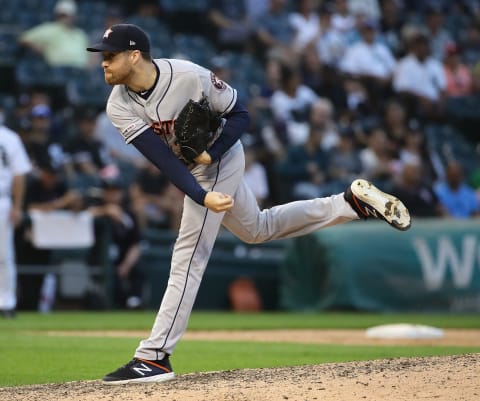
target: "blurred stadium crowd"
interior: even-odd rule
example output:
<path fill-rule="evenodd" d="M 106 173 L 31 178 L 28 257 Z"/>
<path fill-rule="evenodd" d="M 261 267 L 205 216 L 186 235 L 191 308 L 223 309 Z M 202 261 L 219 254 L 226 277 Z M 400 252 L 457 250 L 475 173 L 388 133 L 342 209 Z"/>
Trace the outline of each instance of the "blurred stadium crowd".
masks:
<path fill-rule="evenodd" d="M 104 82 L 99 56 L 85 52 L 85 46 L 100 39 L 108 26 L 121 22 L 135 23 L 148 32 L 152 41 L 152 57 L 186 58 L 205 66 L 238 90 L 240 100 L 248 106 L 253 122 L 242 138 L 247 154 L 246 176 L 261 206 L 341 192 L 355 177 L 362 176 L 402 198 L 414 217 L 448 216 L 467 219 L 479 214 L 480 174 L 479 150 L 480 62 L 480 1 L 349 0 L 106 0 L 0 0 L 0 105 L 4 124 L 20 134 L 35 167 L 29 178 L 24 211 L 68 209 L 78 210 L 98 204 L 99 193 L 116 187 L 121 193 L 102 200 L 130 210 L 141 230 L 150 227 L 177 229 L 181 212 L 181 194 L 131 146 L 127 146 L 106 117 L 104 108 L 110 89 Z M 109 208 L 95 211 L 114 218 L 118 211 Z"/>

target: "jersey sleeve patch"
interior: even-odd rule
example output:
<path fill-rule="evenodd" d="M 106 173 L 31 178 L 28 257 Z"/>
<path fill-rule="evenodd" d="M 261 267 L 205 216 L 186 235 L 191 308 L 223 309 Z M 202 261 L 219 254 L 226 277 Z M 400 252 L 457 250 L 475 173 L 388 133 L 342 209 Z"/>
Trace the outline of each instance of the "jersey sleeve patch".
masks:
<path fill-rule="evenodd" d="M 220 80 L 212 71 L 210 74 L 211 81 L 213 86 L 220 91 L 222 91 L 226 89 L 226 85 L 224 81 Z"/>
<path fill-rule="evenodd" d="M 132 123 L 123 130 L 122 133 L 125 137 L 127 137 L 136 131 L 137 128 L 137 124 L 133 123 Z"/>

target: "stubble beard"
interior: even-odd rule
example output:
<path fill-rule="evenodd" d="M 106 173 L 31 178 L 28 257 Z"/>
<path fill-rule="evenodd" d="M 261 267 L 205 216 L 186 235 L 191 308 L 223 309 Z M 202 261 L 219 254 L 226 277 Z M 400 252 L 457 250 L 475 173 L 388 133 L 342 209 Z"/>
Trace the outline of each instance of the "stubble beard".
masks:
<path fill-rule="evenodd" d="M 132 74 L 132 70 L 131 69 L 127 71 L 120 71 L 114 74 L 110 72 L 104 72 L 104 78 L 106 83 L 110 85 L 128 84 L 129 81 Z"/>

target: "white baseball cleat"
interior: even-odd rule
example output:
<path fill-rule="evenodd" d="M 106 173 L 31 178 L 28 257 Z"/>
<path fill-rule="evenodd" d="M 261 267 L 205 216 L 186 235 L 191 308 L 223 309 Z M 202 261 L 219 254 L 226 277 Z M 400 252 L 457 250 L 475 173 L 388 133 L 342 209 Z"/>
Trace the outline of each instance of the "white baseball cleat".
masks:
<path fill-rule="evenodd" d="M 392 195 L 383 192 L 377 188 L 371 183 L 363 179 L 356 179 L 344 193 L 344 197 L 359 217 L 364 219 L 371 218 L 378 218 L 382 219 L 395 228 L 402 231 L 408 230 L 411 225 L 411 220 L 409 212 L 405 205 L 399 199 Z"/>

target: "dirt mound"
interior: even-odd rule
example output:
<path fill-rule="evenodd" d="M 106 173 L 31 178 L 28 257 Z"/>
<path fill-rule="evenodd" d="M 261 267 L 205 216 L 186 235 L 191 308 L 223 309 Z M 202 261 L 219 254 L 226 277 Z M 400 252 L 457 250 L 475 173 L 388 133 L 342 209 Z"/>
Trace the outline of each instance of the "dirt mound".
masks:
<path fill-rule="evenodd" d="M 456 356 L 424 358 L 404 358 L 357 362 L 265 369 L 251 369 L 181 375 L 172 381 L 160 384 L 112 386 L 105 386 L 99 381 L 88 381 L 57 384 L 39 385 L 0 389 L 0 400 L 19 401 L 128 401 L 274 401 L 282 400 L 305 401 L 321 400 L 326 401 L 392 400 L 399 401 L 425 400 L 456 401 L 470 401 L 480 399 L 480 353 Z"/>

